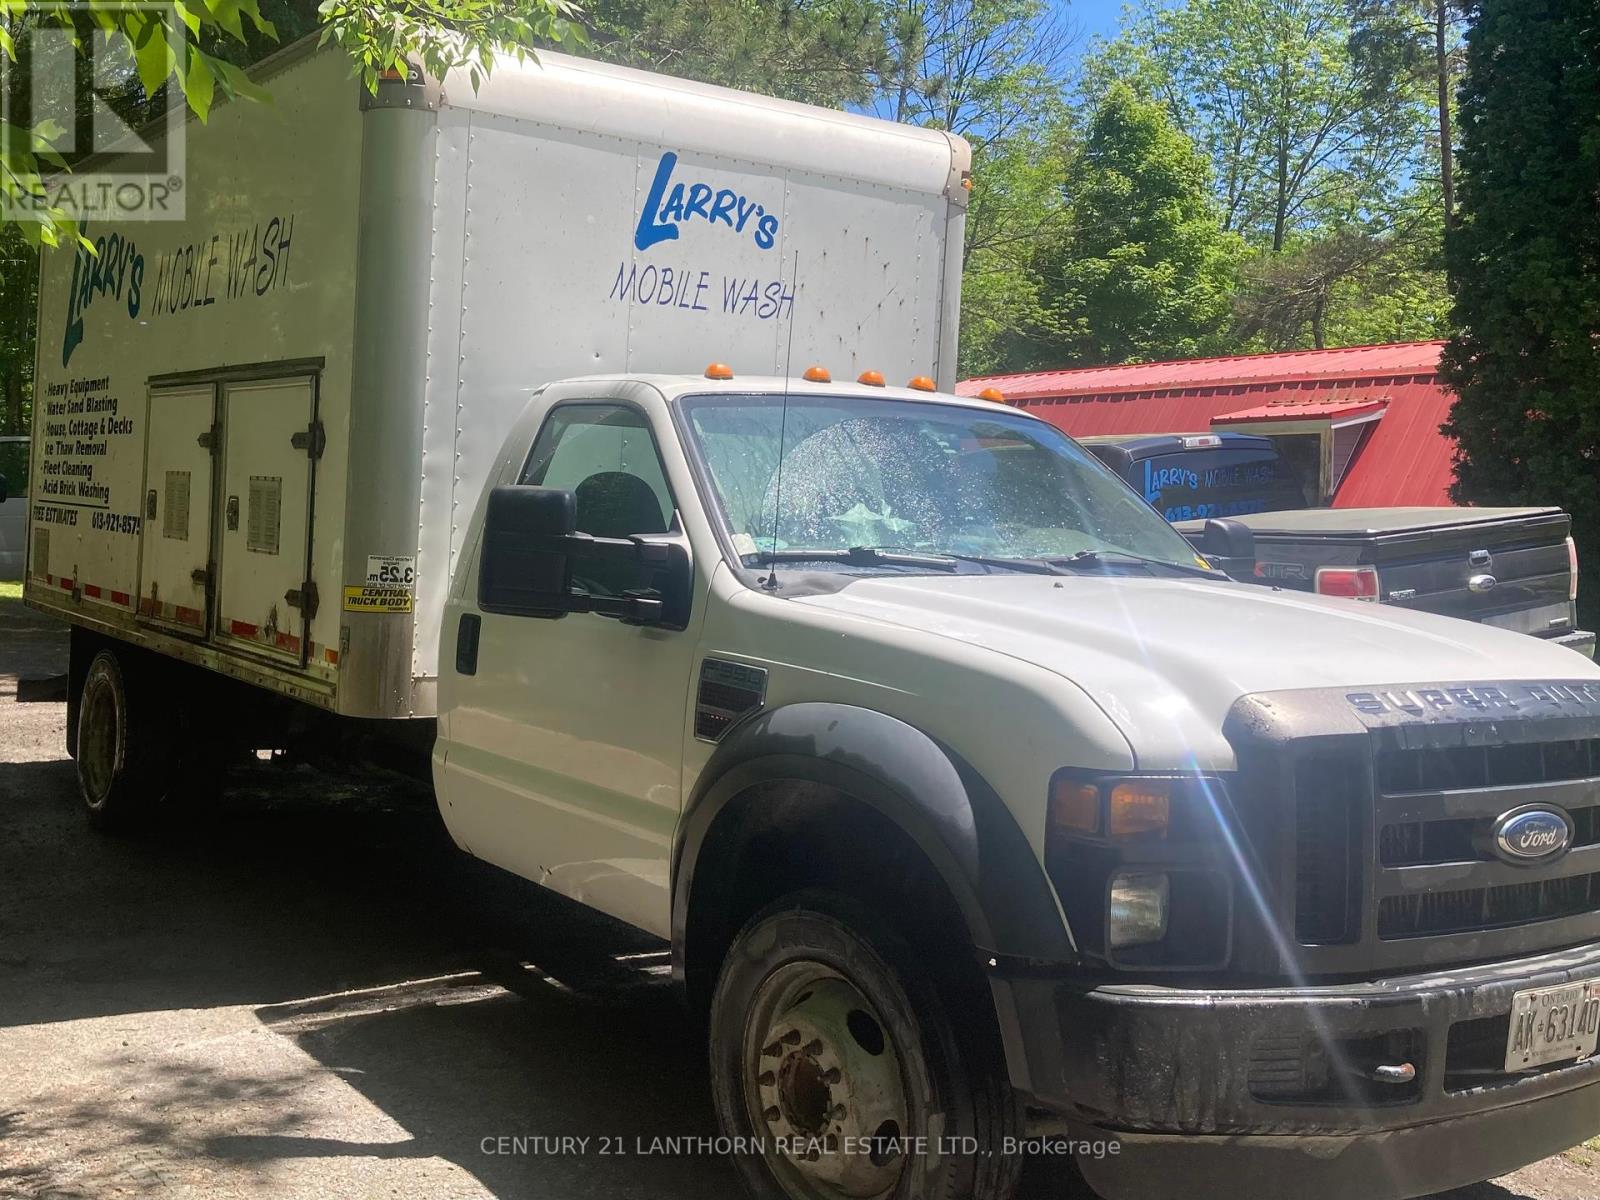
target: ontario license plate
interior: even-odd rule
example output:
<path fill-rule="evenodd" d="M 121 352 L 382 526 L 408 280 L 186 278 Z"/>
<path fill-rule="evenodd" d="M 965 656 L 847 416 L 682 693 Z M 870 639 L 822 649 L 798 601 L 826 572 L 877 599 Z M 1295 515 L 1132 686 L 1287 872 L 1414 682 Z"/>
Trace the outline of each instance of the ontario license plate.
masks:
<path fill-rule="evenodd" d="M 1550 1063 L 1587 1058 L 1595 1053 L 1600 1035 L 1600 981 L 1522 990 L 1514 995 L 1505 1058 L 1505 1071 L 1514 1072 Z"/>

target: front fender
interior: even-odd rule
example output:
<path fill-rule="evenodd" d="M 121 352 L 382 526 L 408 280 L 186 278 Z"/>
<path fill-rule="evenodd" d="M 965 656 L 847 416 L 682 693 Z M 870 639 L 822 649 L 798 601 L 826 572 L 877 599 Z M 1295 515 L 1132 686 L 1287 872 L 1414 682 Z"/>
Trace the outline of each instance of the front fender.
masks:
<path fill-rule="evenodd" d="M 701 849 L 723 807 L 754 785 L 789 780 L 826 785 L 871 807 L 895 823 L 913 840 L 945 883 L 966 924 L 974 948 L 982 955 L 1058 963 L 1073 963 L 1078 957 L 1043 868 L 1008 808 L 984 779 L 949 747 L 903 721 L 869 709 L 836 703 L 801 702 L 762 712 L 731 730 L 702 772 L 687 805 L 673 848 L 673 960 L 682 963 L 690 898 Z"/>

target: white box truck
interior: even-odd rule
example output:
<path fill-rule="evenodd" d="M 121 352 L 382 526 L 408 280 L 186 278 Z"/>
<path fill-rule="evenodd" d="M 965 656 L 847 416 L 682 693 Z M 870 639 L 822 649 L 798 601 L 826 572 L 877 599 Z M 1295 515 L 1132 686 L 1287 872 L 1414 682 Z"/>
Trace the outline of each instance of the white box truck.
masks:
<path fill-rule="evenodd" d="M 480 94 L 400 80 L 363 109 L 334 60 L 310 55 L 278 70 L 279 115 L 230 106 L 195 140 L 187 226 L 106 231 L 101 259 L 47 263 L 30 601 L 73 620 L 72 725 L 86 808 L 96 821 L 135 816 L 209 730 L 275 746 L 284 712 L 425 732 L 443 822 L 464 849 L 662 937 L 688 996 L 708 1018 L 712 1093 L 725 1145 L 762 1200 L 1006 1200 L 1028 1155 L 1070 1153 L 1102 1196 L 1252 1200 L 1410 1197 L 1493 1176 L 1586 1139 L 1600 1121 L 1600 666 L 1553 644 L 1472 622 L 1232 582 L 1091 454 L 1050 424 L 985 398 L 934 394 L 951 370 L 965 156 L 959 141 L 560 60 L 498 72 Z M 1248 531 L 1220 522 L 1205 534 L 1212 557 L 1248 558 Z"/>
<path fill-rule="evenodd" d="M 220 105 L 208 125 L 187 124 L 185 221 L 87 225 L 98 254 L 47 253 L 41 277 L 27 600 L 74 623 L 352 718 L 430 718 L 434 715 L 440 605 L 465 524 L 506 432 L 537 386 L 591 371 L 697 370 L 713 357 L 751 371 L 820 358 L 953 384 L 969 150 L 952 136 L 542 53 L 537 65 L 504 61 L 475 94 L 466 80 L 395 79 L 364 95 L 338 51 L 289 47 L 258 71 L 274 103 Z"/>

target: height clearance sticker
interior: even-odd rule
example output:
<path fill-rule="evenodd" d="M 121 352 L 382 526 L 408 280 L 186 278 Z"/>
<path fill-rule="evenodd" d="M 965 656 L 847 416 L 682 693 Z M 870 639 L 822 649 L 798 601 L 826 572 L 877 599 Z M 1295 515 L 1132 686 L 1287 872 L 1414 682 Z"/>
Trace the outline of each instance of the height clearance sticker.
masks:
<path fill-rule="evenodd" d="M 407 613 L 412 611 L 414 597 L 408 588 L 367 584 L 358 586 L 348 586 L 343 589 L 343 610 L 349 612 Z"/>

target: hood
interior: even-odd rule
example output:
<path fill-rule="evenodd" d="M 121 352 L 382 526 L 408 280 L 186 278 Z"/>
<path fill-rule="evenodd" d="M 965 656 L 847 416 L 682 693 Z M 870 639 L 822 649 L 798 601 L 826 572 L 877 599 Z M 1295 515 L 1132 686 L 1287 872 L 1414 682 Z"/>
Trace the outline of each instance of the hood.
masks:
<path fill-rule="evenodd" d="M 1309 688 L 1600 679 L 1600 668 L 1577 652 L 1518 633 L 1403 609 L 1230 582 L 1091 575 L 904 576 L 862 578 L 833 593 L 798 597 L 793 602 L 838 611 L 967 642 L 1044 667 L 1082 688 L 1125 733 L 1143 769 L 1166 769 L 1192 764 L 1223 770 L 1233 766 L 1232 751 L 1220 734 L 1223 720 L 1234 702 L 1248 693 Z"/>

